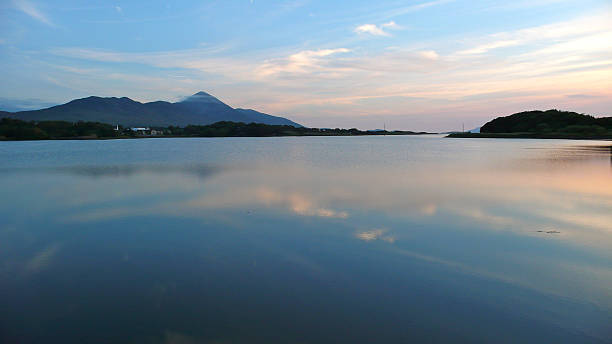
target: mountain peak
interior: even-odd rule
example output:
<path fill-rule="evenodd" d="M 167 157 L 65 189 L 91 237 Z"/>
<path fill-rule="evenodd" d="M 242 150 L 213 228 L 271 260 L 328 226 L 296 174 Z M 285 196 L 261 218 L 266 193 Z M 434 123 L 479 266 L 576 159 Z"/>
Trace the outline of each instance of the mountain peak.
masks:
<path fill-rule="evenodd" d="M 186 97 L 181 103 L 214 103 L 226 106 L 228 106 L 225 104 L 215 97 L 203 91 L 200 91 L 191 96 Z"/>

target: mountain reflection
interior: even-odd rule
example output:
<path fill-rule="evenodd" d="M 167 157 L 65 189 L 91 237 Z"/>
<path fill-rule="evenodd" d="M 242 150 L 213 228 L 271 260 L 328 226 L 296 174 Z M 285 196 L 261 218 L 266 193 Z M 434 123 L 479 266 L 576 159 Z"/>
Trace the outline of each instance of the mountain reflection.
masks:
<path fill-rule="evenodd" d="M 54 173 L 95 178 L 109 177 L 113 178 L 126 177 L 147 173 L 152 174 L 162 174 L 179 173 L 206 178 L 220 172 L 220 166 L 205 165 L 199 164 L 185 165 L 149 164 L 145 165 L 131 164 L 123 165 L 80 165 L 61 167 L 42 167 L 34 169 L 28 168 L 4 168 L 0 169 L 0 173 L 5 174 L 45 174 Z"/>
<path fill-rule="evenodd" d="M 181 165 L 177 166 L 157 165 L 122 165 L 118 166 L 78 166 L 58 169 L 59 172 L 72 174 L 95 178 L 100 177 L 117 177 L 130 176 L 143 173 L 163 174 L 174 173 L 182 173 L 196 176 L 202 178 L 207 178 L 214 174 L 219 172 L 220 168 L 216 166 L 198 165 Z"/>

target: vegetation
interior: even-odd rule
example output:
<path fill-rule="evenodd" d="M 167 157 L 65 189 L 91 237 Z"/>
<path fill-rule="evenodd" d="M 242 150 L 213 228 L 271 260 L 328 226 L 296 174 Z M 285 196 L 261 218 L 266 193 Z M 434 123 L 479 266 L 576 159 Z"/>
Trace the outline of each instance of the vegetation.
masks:
<path fill-rule="evenodd" d="M 325 129 L 297 127 L 286 125 L 270 125 L 258 123 L 247 123 L 222 121 L 210 125 L 202 126 L 190 125 L 183 128 L 171 127 L 167 128 L 173 136 L 202 137 L 259 137 L 282 136 L 345 136 L 368 135 L 397 135 L 424 134 L 405 131 L 361 131 L 355 128 L 349 129 Z"/>
<path fill-rule="evenodd" d="M 78 138 L 82 139 L 93 138 L 110 138 L 119 136 L 119 132 L 114 130 L 111 125 L 94 122 L 78 122 L 74 123 L 61 121 L 52 121 L 30 122 L 7 118 L 2 118 L 0 121 L 0 140 L 36 140 Z"/>
<path fill-rule="evenodd" d="M 108 138 L 153 137 L 260 137 L 283 136 L 345 136 L 368 135 L 402 135 L 425 134 L 406 131 L 361 131 L 357 129 L 324 129 L 297 127 L 286 125 L 270 125 L 258 123 L 248 123 L 223 121 L 208 125 L 189 125 L 185 127 L 156 127 L 146 131 L 137 133 L 128 128 L 119 127 L 117 131 L 112 125 L 94 122 L 78 122 L 50 121 L 28 122 L 4 117 L 0 122 L 0 140 L 34 140 L 57 139 L 85 139 Z"/>
<path fill-rule="evenodd" d="M 608 139 L 612 138 L 612 117 L 598 118 L 588 115 L 571 112 L 556 110 L 548 110 L 546 111 L 532 111 L 517 113 L 509 116 L 499 117 L 487 123 L 481 127 L 481 133 L 452 133 L 449 137 L 483 137 L 516 138 L 557 138 L 580 139 Z"/>

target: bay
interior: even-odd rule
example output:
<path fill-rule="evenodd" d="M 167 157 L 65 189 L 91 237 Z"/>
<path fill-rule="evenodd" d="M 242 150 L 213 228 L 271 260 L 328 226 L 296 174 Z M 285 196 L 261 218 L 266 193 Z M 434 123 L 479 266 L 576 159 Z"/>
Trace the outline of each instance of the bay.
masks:
<path fill-rule="evenodd" d="M 6 343 L 75 342 L 108 343 L 289 343 L 384 342 L 607 343 L 612 335 L 612 143 L 601 141 L 458 139 L 428 136 L 139 139 L 135 140 L 0 142 L 0 339 Z"/>

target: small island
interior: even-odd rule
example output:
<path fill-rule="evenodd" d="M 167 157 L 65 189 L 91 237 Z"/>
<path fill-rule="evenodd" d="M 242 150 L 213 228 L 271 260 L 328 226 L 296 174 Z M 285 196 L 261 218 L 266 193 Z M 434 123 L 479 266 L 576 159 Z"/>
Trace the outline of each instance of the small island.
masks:
<path fill-rule="evenodd" d="M 297 127 L 289 125 L 273 125 L 258 123 L 250 123 L 222 121 L 207 125 L 188 125 L 184 127 L 173 126 L 163 127 L 131 128 L 96 122 L 42 121 L 25 121 L 9 118 L 1 118 L 0 123 L 0 140 L 6 141 L 27 140 L 54 140 L 77 139 L 117 139 L 140 138 L 177 137 L 266 137 L 289 136 L 355 136 L 378 135 L 412 135 L 429 134 L 424 132 L 375 130 L 362 131 L 355 128 L 349 129 L 328 129 Z"/>
<path fill-rule="evenodd" d="M 552 109 L 545 111 L 530 111 L 517 113 L 509 116 L 501 117 L 496 118 L 482 126 L 479 133 L 465 132 L 457 132 L 449 134 L 447 137 L 461 138 L 530 138 L 553 139 L 588 139 L 607 140 L 612 139 L 612 117 L 604 117 L 598 118 L 588 115 L 571 112 Z"/>

